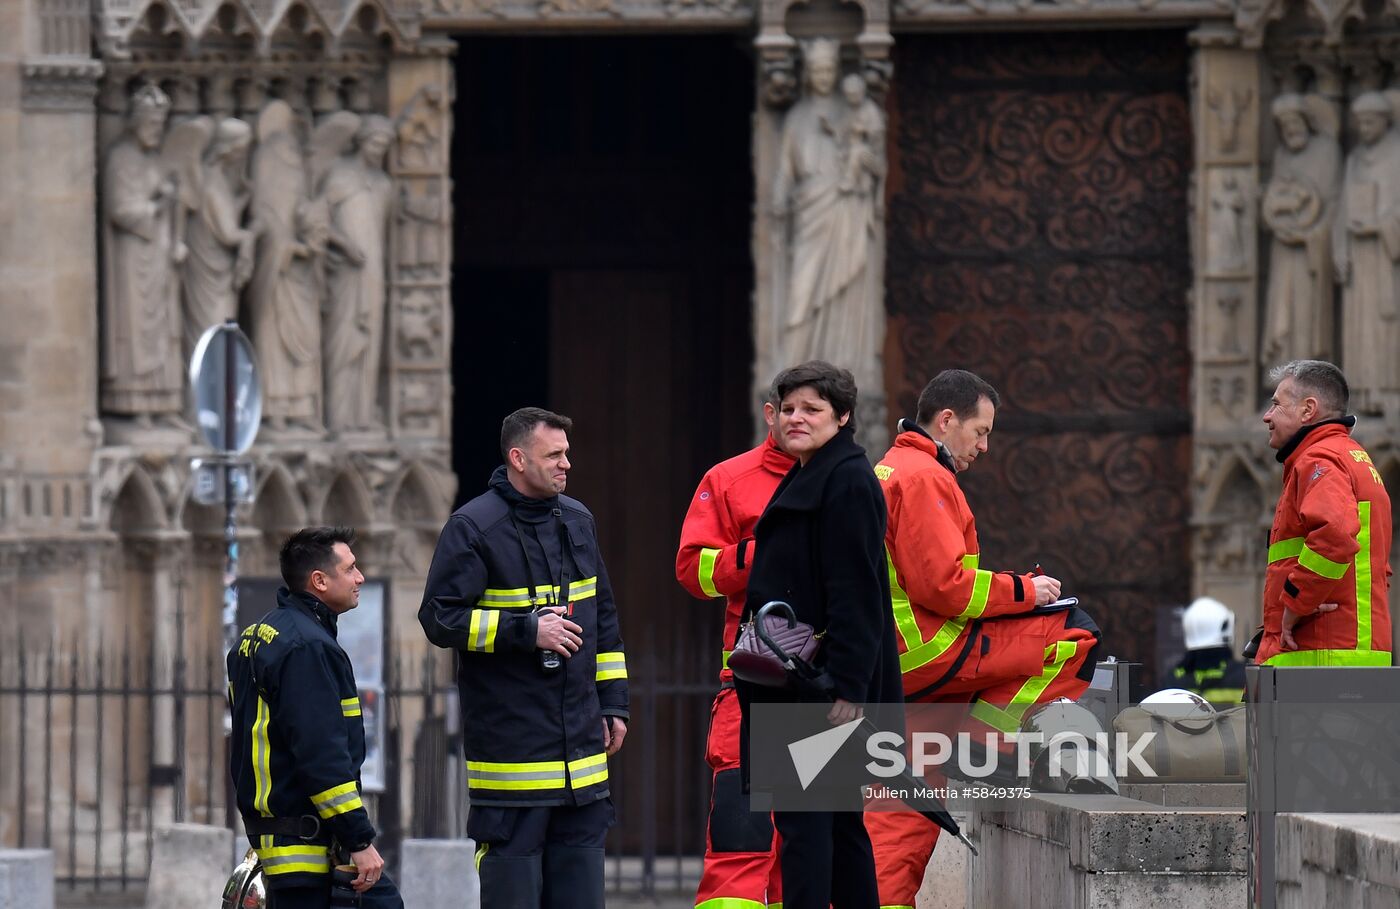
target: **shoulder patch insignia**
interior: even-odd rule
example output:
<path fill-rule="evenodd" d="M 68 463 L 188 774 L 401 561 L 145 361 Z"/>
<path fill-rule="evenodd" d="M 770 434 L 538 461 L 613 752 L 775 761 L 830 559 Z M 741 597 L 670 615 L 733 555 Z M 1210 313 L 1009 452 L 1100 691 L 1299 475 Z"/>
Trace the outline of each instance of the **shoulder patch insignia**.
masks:
<path fill-rule="evenodd" d="M 1315 481 L 1325 474 L 1327 467 L 1320 463 L 1316 465 L 1314 470 L 1309 479 L 1309 483 Z"/>
<path fill-rule="evenodd" d="M 894 468 L 883 464 L 875 466 L 874 471 L 876 475 L 881 481 L 887 481 L 892 475 L 894 471 Z"/>
<path fill-rule="evenodd" d="M 707 491 L 701 491 L 698 497 L 700 501 L 708 501 L 710 497 L 710 493 Z"/>

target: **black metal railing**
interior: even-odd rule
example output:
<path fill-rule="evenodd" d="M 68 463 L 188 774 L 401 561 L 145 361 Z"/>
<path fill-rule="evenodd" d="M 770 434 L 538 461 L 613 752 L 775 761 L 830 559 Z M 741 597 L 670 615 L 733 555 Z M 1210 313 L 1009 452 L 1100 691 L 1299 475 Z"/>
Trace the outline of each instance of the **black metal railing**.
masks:
<path fill-rule="evenodd" d="M 0 848 L 44 848 L 53 851 L 57 886 L 81 891 L 140 891 L 146 881 L 155 827 L 168 821 L 232 826 L 225 737 L 227 683 L 222 656 L 215 647 L 177 647 L 162 666 L 146 638 L 91 643 L 77 638 L 37 640 L 26 634 L 0 643 Z M 693 889 L 703 844 L 703 816 L 709 792 L 702 750 L 711 686 L 655 682 L 650 659 L 638 656 L 633 672 L 633 731 L 613 770 L 614 799 L 619 806 L 619 824 L 609 836 L 609 890 L 646 894 Z M 381 853 L 396 868 L 403 838 L 458 838 L 466 836 L 466 781 L 450 653 L 417 651 L 399 654 L 386 665 L 385 790 L 366 799 L 380 831 Z M 178 610 L 172 642 L 184 640 L 183 622 Z M 679 767 L 660 757 L 684 755 Z"/>

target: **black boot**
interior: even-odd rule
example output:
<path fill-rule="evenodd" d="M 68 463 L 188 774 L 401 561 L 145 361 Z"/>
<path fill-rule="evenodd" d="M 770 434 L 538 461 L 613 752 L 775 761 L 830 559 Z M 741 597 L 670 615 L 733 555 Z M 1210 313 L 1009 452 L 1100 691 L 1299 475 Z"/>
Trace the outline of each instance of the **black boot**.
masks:
<path fill-rule="evenodd" d="M 543 881 L 541 856 L 502 856 L 489 851 L 482 857 L 479 867 L 481 905 L 490 909 L 540 909 L 542 896 Z"/>
<path fill-rule="evenodd" d="M 598 847 L 546 846 L 544 866 L 545 890 L 544 909 L 604 909 L 604 848 Z"/>

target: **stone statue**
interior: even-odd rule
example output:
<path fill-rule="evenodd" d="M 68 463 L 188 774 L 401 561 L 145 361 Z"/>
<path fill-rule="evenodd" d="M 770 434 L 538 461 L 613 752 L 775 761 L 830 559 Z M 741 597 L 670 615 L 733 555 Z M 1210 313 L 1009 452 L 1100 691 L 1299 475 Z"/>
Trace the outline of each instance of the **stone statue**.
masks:
<path fill-rule="evenodd" d="M 1343 285 L 1341 360 L 1351 386 L 1353 406 L 1358 411 L 1400 416 L 1400 300 L 1400 144 L 1400 137 L 1394 128 L 1395 110 L 1385 94 L 1367 91 L 1356 98 L 1351 107 L 1356 122 L 1358 143 L 1347 158 L 1333 241 L 1333 254 L 1337 275 Z"/>
<path fill-rule="evenodd" d="M 1263 347 L 1263 362 L 1275 364 L 1297 359 L 1331 359 L 1333 337 L 1332 308 L 1331 228 L 1341 181 L 1341 151 L 1337 140 L 1338 122 L 1331 104 L 1323 96 L 1286 93 L 1277 97 L 1271 107 L 1281 142 L 1274 155 L 1272 175 L 1260 207 L 1263 221 L 1272 234 Z"/>
<path fill-rule="evenodd" d="M 199 116 L 188 125 L 201 124 L 206 136 L 213 134 L 202 154 L 194 157 L 181 182 L 181 197 L 189 211 L 184 232 L 188 253 L 183 272 L 184 332 L 186 360 L 206 328 L 237 317 L 239 294 L 252 275 L 255 232 L 243 226 L 243 217 L 249 201 L 246 172 L 253 129 L 241 119 L 225 118 L 214 128 L 209 118 Z"/>
<path fill-rule="evenodd" d="M 309 195 L 306 158 L 299 137 L 296 115 L 287 103 L 272 99 L 259 114 L 257 128 L 259 143 L 253 157 L 252 213 L 257 236 L 256 262 L 248 292 L 253 344 L 257 353 L 264 396 L 263 413 L 268 429 L 279 432 L 291 427 L 319 433 L 322 407 L 320 306 L 324 289 L 323 260 L 330 237 L 329 223 L 324 204 L 319 205 Z"/>
<path fill-rule="evenodd" d="M 383 168 L 386 153 L 395 135 L 392 123 L 384 116 L 364 115 L 355 134 L 355 153 L 339 155 L 318 185 L 329 206 L 333 226 L 340 241 L 330 263 L 330 288 L 325 327 L 327 425 L 337 431 L 381 430 L 378 400 L 386 302 L 386 261 L 388 226 L 394 200 L 392 181 Z"/>
<path fill-rule="evenodd" d="M 1245 235 L 1245 220 L 1249 199 L 1236 174 L 1227 171 L 1223 176 L 1218 191 L 1211 196 L 1209 203 L 1211 215 L 1208 224 L 1209 249 L 1213 271 L 1231 273 L 1244 270 L 1248 263 Z"/>
<path fill-rule="evenodd" d="M 773 210 L 786 228 L 787 243 L 781 245 L 778 273 L 787 275 L 775 281 L 783 335 L 780 362 L 791 365 L 814 357 L 851 369 L 861 390 L 877 397 L 884 387 L 879 355 L 883 344 L 883 305 L 879 269 L 885 169 L 885 124 L 880 108 L 867 98 L 863 78 L 852 74 L 842 84 L 842 96 L 835 93 L 839 72 L 839 43 L 821 38 L 807 46 L 804 57 L 807 92 L 786 114 L 773 193 Z"/>
<path fill-rule="evenodd" d="M 102 407 L 107 413 L 136 417 L 139 426 L 150 426 L 154 417 L 172 428 L 188 429 L 178 416 L 183 406 L 183 373 L 178 267 L 186 252 L 178 232 L 179 184 L 161 150 L 170 101 L 158 87 L 145 85 L 133 95 L 126 133 L 110 149 L 103 172 L 103 288 L 105 307 L 102 377 Z"/>

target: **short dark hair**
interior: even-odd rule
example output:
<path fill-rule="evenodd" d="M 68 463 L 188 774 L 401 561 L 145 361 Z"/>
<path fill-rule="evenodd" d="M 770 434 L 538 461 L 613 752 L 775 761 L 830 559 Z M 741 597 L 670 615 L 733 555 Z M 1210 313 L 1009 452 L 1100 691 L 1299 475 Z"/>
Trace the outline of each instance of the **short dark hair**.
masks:
<path fill-rule="evenodd" d="M 858 390 L 851 372 L 821 360 L 812 360 L 782 371 L 774 378 L 771 388 L 774 403 L 778 404 L 789 394 L 802 387 L 809 387 L 830 404 L 837 417 L 849 414 L 848 427 L 855 429 L 854 413 L 857 402 Z"/>
<path fill-rule="evenodd" d="M 1349 402 L 1349 385 L 1342 371 L 1335 365 L 1327 361 L 1299 359 L 1274 368 L 1268 374 L 1276 386 L 1287 378 L 1292 378 L 1303 395 L 1316 397 L 1321 408 L 1329 415 L 1341 416 L 1346 413 Z"/>
<path fill-rule="evenodd" d="M 355 539 L 355 532 L 352 528 L 341 526 L 316 526 L 301 529 L 286 540 L 281 547 L 279 555 L 280 571 L 288 589 L 296 592 L 305 591 L 308 587 L 310 575 L 317 570 L 330 574 L 335 567 L 334 545 L 339 542 L 351 547 Z"/>
<path fill-rule="evenodd" d="M 917 403 L 916 423 L 925 427 L 943 410 L 950 409 L 959 420 L 966 420 L 976 415 L 980 400 L 986 397 L 995 409 L 1000 404 L 999 395 L 989 383 L 974 373 L 961 369 L 945 369 L 929 381 L 920 394 Z"/>
<path fill-rule="evenodd" d="M 522 446 L 538 425 L 543 424 L 550 428 L 568 431 L 572 428 L 573 422 L 569 417 L 536 407 L 525 407 L 516 410 L 504 418 L 501 429 L 500 446 L 502 460 L 507 462 L 509 450 Z"/>

